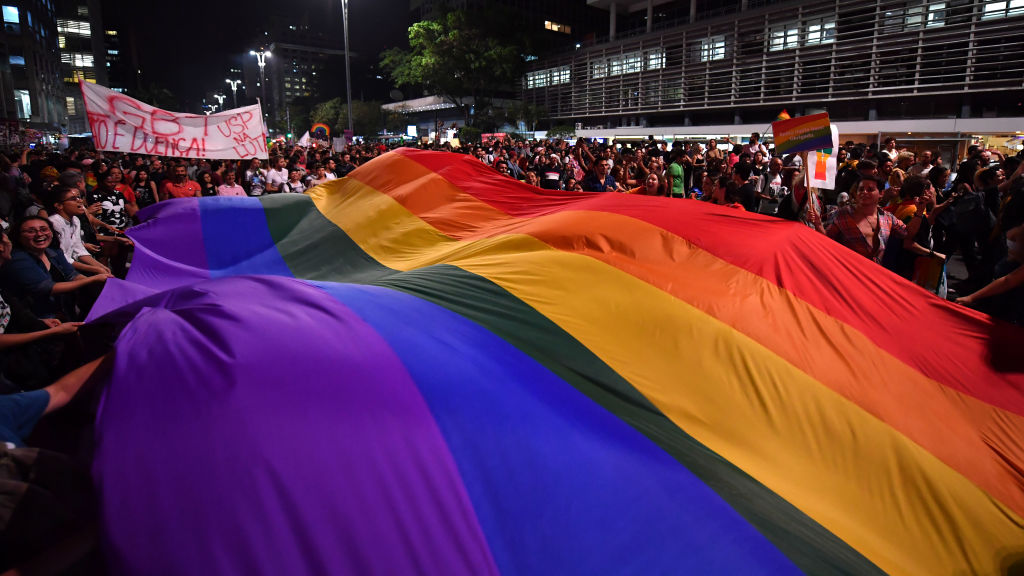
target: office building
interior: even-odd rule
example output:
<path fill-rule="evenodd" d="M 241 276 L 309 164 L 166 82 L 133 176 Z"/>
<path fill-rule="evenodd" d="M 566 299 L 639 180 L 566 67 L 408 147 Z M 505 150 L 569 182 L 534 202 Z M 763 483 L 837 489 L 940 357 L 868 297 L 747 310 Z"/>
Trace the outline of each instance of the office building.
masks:
<path fill-rule="evenodd" d="M 63 98 L 69 133 L 86 133 L 89 129 L 80 88 L 78 82 L 79 78 L 105 86 L 109 86 L 106 62 L 106 44 L 100 0 L 56 0 L 58 41 L 63 82 Z"/>
<path fill-rule="evenodd" d="M 3 28 L 0 32 L 0 116 L 4 122 L 0 136 L 0 144 L 11 143 L 20 130 L 27 128 L 52 132 L 58 131 L 64 120 L 60 57 L 57 47 L 58 29 L 54 6 L 50 0 L 5 0 L 2 5 Z"/>
<path fill-rule="evenodd" d="M 599 137 L 640 137 L 647 134 L 685 137 L 762 132 L 783 108 L 792 116 L 827 111 L 845 134 L 881 139 L 886 134 L 900 134 L 905 141 L 933 138 L 955 148 L 963 141 L 990 134 L 1009 143 L 1024 123 L 1024 0 L 882 0 L 872 3 L 813 1 L 697 0 L 626 2 L 587 0 L 591 6 L 605 11 L 608 28 L 591 41 L 531 63 L 521 88 L 524 101 L 544 106 L 554 123 L 576 125 L 577 135 Z"/>

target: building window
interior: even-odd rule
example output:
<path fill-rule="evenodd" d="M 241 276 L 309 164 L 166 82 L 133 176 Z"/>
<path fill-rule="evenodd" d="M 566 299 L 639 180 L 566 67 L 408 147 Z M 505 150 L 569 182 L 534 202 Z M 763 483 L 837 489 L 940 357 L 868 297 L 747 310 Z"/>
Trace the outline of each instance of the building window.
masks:
<path fill-rule="evenodd" d="M 14 95 L 19 119 L 29 119 L 32 115 L 32 109 L 29 91 L 24 89 L 14 89 Z"/>
<path fill-rule="evenodd" d="M 540 88 L 552 85 L 568 84 L 571 78 L 569 65 L 560 67 L 536 71 L 528 72 L 525 78 L 525 85 L 527 89 Z"/>
<path fill-rule="evenodd" d="M 90 23 L 86 21 L 70 20 L 58 20 L 58 33 L 65 34 L 87 36 L 91 36 L 91 28 Z"/>
<path fill-rule="evenodd" d="M 1015 16 L 1024 14 L 1024 0 L 1001 0 L 997 1 L 987 0 L 984 5 L 982 19 L 998 18 L 1010 16 Z M 6 11 L 7 7 L 4 7 L 5 11 L 5 21 L 6 19 Z"/>
<path fill-rule="evenodd" d="M 648 52 L 647 57 L 647 70 L 663 69 L 665 65 L 665 53 L 664 49 L 656 49 Z"/>
<path fill-rule="evenodd" d="M 568 84 L 571 80 L 571 74 L 569 65 L 552 69 L 551 80 L 552 85 Z"/>
<path fill-rule="evenodd" d="M 90 68 L 94 66 L 94 59 L 92 54 L 69 52 L 61 53 L 61 62 L 65 64 L 69 64 L 74 67 L 79 67 Z"/>
<path fill-rule="evenodd" d="M 591 78 L 605 78 L 608 74 L 608 70 L 607 61 L 603 59 L 599 61 L 595 61 L 591 63 Z"/>
<path fill-rule="evenodd" d="M 544 23 L 545 29 L 566 34 L 571 34 L 571 26 L 566 25 L 550 21 L 545 21 Z"/>
<path fill-rule="evenodd" d="M 59 48 L 63 50 L 64 49 L 66 48 L 66 39 L 65 35 L 61 34 L 59 35 L 58 36 L 58 44 Z"/>
<path fill-rule="evenodd" d="M 119 50 L 115 49 L 108 49 L 107 52 L 108 55 L 117 55 L 119 54 Z"/>
<path fill-rule="evenodd" d="M 17 6 L 9 6 L 5 5 L 2 7 L 3 19 L 6 24 L 20 24 L 19 10 Z"/>
<path fill-rule="evenodd" d="M 79 5 L 77 8 L 77 15 L 81 17 L 88 18 L 89 16 L 89 10 L 87 5 Z"/>
<path fill-rule="evenodd" d="M 622 63 L 622 57 L 613 57 L 608 60 L 608 72 L 609 76 L 621 75 L 623 70 Z"/>
<path fill-rule="evenodd" d="M 65 97 L 65 105 L 68 116 L 73 116 L 77 115 L 77 109 L 75 99 L 72 97 Z"/>
<path fill-rule="evenodd" d="M 10 65 L 16 65 L 25 66 L 26 62 L 24 57 L 16 55 L 9 56 L 9 61 Z"/>
<path fill-rule="evenodd" d="M 946 11 L 946 2 L 940 2 L 928 3 L 927 0 L 920 5 L 916 6 L 908 6 L 905 18 L 905 29 L 918 28 L 923 24 L 927 27 L 933 27 L 945 25 Z"/>
<path fill-rule="evenodd" d="M 771 27 L 769 38 L 769 50 L 774 51 L 796 48 L 799 43 L 799 38 L 800 28 L 799 23 L 793 22 Z"/>
<path fill-rule="evenodd" d="M 805 44 L 812 45 L 831 43 L 835 41 L 836 28 L 836 24 L 834 20 L 829 20 L 820 19 L 808 21 Z"/>
<path fill-rule="evenodd" d="M 627 74 L 639 72 L 643 71 L 643 61 L 641 52 L 632 52 L 622 56 L 623 66 L 622 64 L 623 74 Z"/>
<path fill-rule="evenodd" d="M 707 62 L 717 60 L 721 60 L 725 58 L 725 39 L 724 35 L 717 36 L 701 40 L 700 47 L 700 62 Z"/>

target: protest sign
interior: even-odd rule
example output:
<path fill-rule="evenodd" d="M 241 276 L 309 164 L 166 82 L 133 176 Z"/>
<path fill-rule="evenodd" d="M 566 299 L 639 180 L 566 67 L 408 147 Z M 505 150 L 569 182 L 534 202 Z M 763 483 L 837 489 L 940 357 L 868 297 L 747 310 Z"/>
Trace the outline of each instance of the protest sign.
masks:
<path fill-rule="evenodd" d="M 829 148 L 814 150 L 807 153 L 806 165 L 807 187 L 833 189 L 837 173 L 838 131 L 837 125 L 832 124 L 830 128 L 831 140 Z"/>
<path fill-rule="evenodd" d="M 773 137 L 777 154 L 782 155 L 797 152 L 822 149 L 830 147 L 832 143 L 829 117 L 827 113 L 817 114 L 773 122 L 772 127 Z"/>
<path fill-rule="evenodd" d="M 266 136 L 259 105 L 248 106 L 210 115 L 196 115 L 165 111 L 93 83 L 80 82 L 95 147 L 99 150 L 187 158 L 232 159 L 258 158 L 268 159 Z"/>

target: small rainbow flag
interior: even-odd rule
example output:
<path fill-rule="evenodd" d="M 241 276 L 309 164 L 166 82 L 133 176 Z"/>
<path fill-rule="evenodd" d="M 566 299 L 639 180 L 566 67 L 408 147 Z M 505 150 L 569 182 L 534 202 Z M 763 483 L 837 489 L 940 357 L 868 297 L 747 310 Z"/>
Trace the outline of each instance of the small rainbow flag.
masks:
<path fill-rule="evenodd" d="M 137 249 L 127 282 L 108 280 L 91 320 L 122 325 L 96 421 L 93 474 L 99 495 L 106 566 L 115 574 L 706 574 L 1000 574 L 1020 569 L 1024 552 L 1024 373 L 1019 372 L 1024 332 L 935 297 L 801 224 L 698 202 L 622 194 L 545 191 L 509 179 L 467 156 L 402 148 L 304 194 L 169 200 L 141 211 L 143 223 L 129 230 Z"/>
<path fill-rule="evenodd" d="M 777 121 L 772 123 L 772 130 L 777 154 L 787 154 L 796 152 L 825 149 L 832 147 L 832 141 L 829 117 L 827 113 L 812 115 Z"/>
<path fill-rule="evenodd" d="M 314 138 L 321 140 L 327 140 L 330 136 L 330 130 L 329 126 L 323 123 L 316 123 L 312 125 L 310 131 L 310 135 Z"/>
<path fill-rule="evenodd" d="M 783 109 L 777 116 L 775 120 L 777 121 L 782 120 L 787 120 L 791 118 L 791 117 L 786 109 Z"/>

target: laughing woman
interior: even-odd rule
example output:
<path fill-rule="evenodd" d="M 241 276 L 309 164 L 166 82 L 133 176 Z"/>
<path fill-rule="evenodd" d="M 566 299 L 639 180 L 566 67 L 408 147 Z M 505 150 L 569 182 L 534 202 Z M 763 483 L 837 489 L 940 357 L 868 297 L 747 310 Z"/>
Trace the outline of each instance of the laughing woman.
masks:
<path fill-rule="evenodd" d="M 66 321 L 84 318 L 109 274 L 98 274 L 88 277 L 78 274 L 65 258 L 58 245 L 53 245 L 54 234 L 50 223 L 47 219 L 37 216 L 23 219 L 15 229 L 15 249 L 10 260 L 0 268 L 0 279 L 4 288 L 30 304 L 32 312 L 40 319 L 59 318 Z M 74 308 L 77 299 L 78 311 Z"/>

